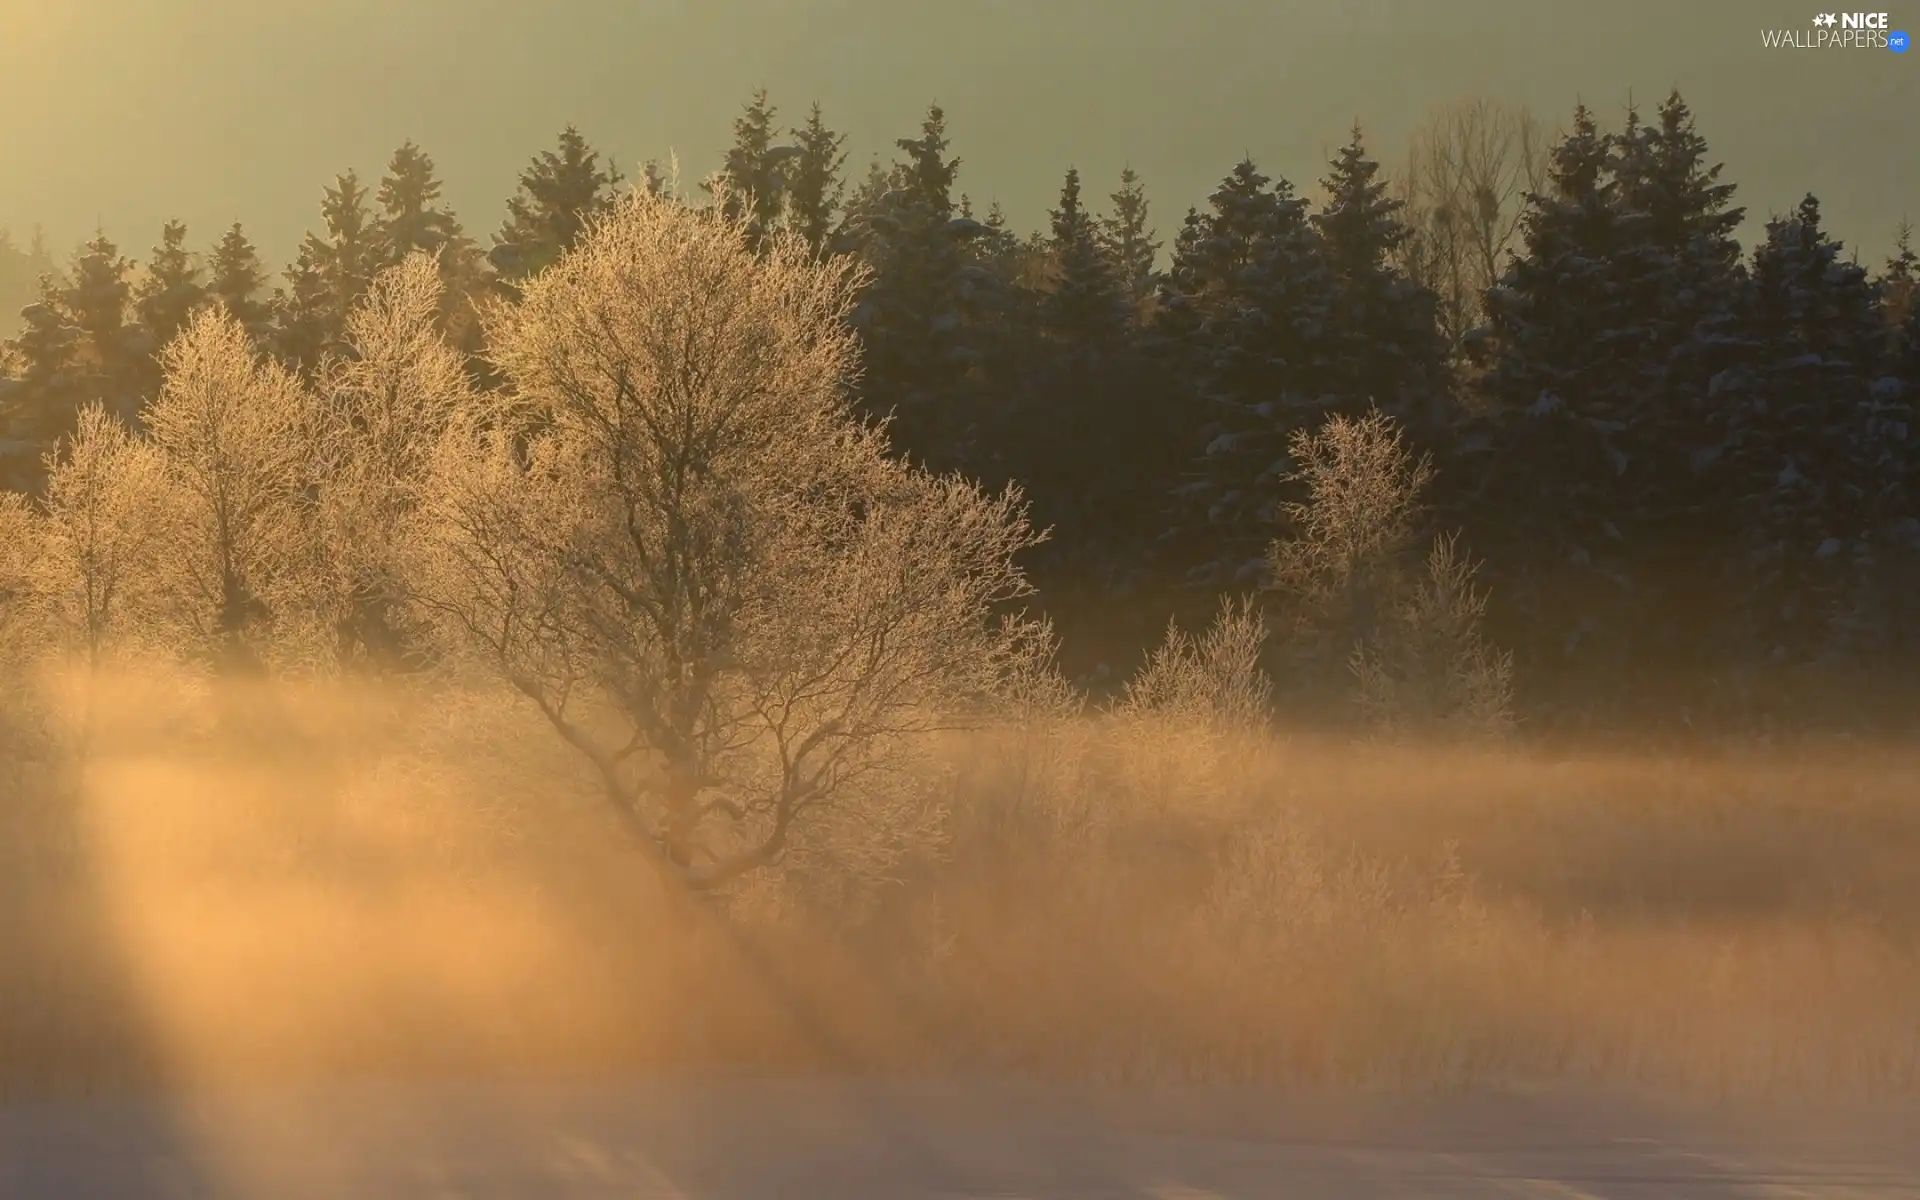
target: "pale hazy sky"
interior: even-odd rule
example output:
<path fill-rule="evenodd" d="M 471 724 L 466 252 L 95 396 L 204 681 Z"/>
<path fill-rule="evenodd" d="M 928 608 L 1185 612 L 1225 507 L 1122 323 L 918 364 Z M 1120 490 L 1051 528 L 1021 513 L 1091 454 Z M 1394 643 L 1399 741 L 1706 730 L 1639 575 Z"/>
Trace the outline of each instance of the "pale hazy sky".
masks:
<path fill-rule="evenodd" d="M 815 98 L 850 139 L 850 171 L 915 128 L 928 100 L 944 104 L 965 192 L 1002 201 L 1023 230 L 1039 222 L 1070 162 L 1104 193 L 1127 160 L 1145 176 L 1163 237 L 1244 151 L 1307 189 L 1355 117 L 1390 163 L 1406 131 L 1430 103 L 1474 92 L 1529 104 L 1558 122 L 1580 96 L 1612 113 L 1630 92 L 1649 107 L 1678 83 L 1750 209 L 1762 216 L 1816 190 L 1838 233 L 1877 261 L 1903 214 L 1920 218 L 1920 161 L 1911 138 L 1920 103 L 1920 52 L 1762 50 L 1761 27 L 1809 28 L 1813 0 L 1320 0 L 569 0 L 0 0 L 0 221 L 22 234 L 37 220 L 63 252 L 100 223 L 141 260 L 167 217 L 184 218 L 202 247 L 231 219 L 244 220 L 276 268 L 316 217 L 321 186 L 349 165 L 375 177 L 391 149 L 410 136 L 434 154 L 461 218 L 481 236 L 497 228 L 520 167 L 570 120 L 624 166 L 677 150 L 690 177 L 716 166 L 741 102 L 760 83 L 795 122 Z M 1920 31 L 1920 0 L 1906 0 L 1892 26 Z"/>

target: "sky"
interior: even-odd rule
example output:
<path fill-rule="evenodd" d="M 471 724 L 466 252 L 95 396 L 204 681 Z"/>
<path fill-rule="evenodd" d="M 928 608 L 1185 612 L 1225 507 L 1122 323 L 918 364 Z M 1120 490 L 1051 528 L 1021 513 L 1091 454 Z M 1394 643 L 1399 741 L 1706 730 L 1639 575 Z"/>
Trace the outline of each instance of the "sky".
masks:
<path fill-rule="evenodd" d="M 1920 156 L 1913 152 L 1913 116 L 1920 112 L 1920 52 L 1762 49 L 1762 28 L 1811 29 L 1812 0 L 1319 0 L 542 0 L 0 0 L 0 222 L 21 236 L 38 222 L 60 252 L 102 227 L 140 260 L 168 218 L 185 219 L 197 246 L 240 219 L 276 267 L 317 219 L 322 187 L 346 167 L 376 178 L 392 148 L 412 137 L 435 157 L 458 215 L 480 235 L 498 228 L 520 169 L 570 121 L 632 174 L 640 161 L 676 152 L 689 179 L 717 167 L 742 103 L 761 84 L 794 124 L 814 100 L 849 138 L 850 174 L 916 128 L 928 101 L 945 106 L 962 189 L 980 204 L 997 197 L 1021 230 L 1042 223 L 1067 165 L 1076 165 L 1100 198 L 1126 163 L 1143 175 L 1163 239 L 1244 153 L 1308 191 L 1355 119 L 1386 163 L 1397 161 L 1407 133 L 1433 104 L 1474 94 L 1527 105 L 1558 125 L 1581 98 L 1612 117 L 1631 96 L 1650 109 L 1677 84 L 1753 215 L 1762 219 L 1817 191 L 1836 233 L 1877 263 L 1903 216 L 1920 217 Z M 1914 4 L 1890 24 L 1920 31 L 1920 0 L 1881 0 Z"/>

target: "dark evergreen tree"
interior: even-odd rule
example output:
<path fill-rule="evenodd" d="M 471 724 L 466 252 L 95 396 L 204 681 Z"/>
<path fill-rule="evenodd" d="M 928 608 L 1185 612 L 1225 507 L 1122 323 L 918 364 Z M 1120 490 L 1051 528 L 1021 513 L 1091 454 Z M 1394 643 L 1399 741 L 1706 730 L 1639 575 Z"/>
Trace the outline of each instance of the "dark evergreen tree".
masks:
<path fill-rule="evenodd" d="M 1175 243 L 1170 267 L 1162 282 L 1152 344 L 1171 375 L 1186 381 L 1194 408 L 1190 426 L 1198 431 L 1194 472 L 1177 492 L 1175 525 L 1169 534 L 1178 560 L 1202 583 L 1252 582 L 1263 569 L 1265 547 L 1274 535 L 1291 466 L 1286 441 L 1294 429 L 1316 426 L 1342 403 L 1342 360 L 1328 336 L 1336 299 L 1335 280 L 1304 202 L 1286 180 L 1271 181 L 1249 160 L 1242 160 L 1211 195 L 1207 212 L 1191 211 Z"/>
<path fill-rule="evenodd" d="M 1125 334 L 1128 303 L 1102 244 L 1098 224 L 1082 203 L 1078 169 L 1068 168 L 1057 207 L 1050 212 L 1051 236 L 1047 246 L 1053 286 L 1041 305 L 1041 318 L 1053 340 L 1075 347 L 1080 353 L 1096 353 L 1117 344 Z"/>
<path fill-rule="evenodd" d="M 347 171 L 326 189 L 321 210 L 326 234 L 311 233 L 303 240 L 298 256 L 286 273 L 287 285 L 276 297 L 277 351 L 287 361 L 302 370 L 311 370 L 325 355 L 342 350 L 346 319 L 383 263 L 385 250 L 380 228 L 368 206 L 369 193 L 353 171 Z"/>
<path fill-rule="evenodd" d="M 28 245 L 24 247 L 17 244 L 8 230 L 0 226 L 0 335 L 12 333 L 21 309 L 38 295 L 40 277 L 54 272 L 56 267 L 45 246 L 41 232 L 36 228 Z"/>
<path fill-rule="evenodd" d="M 1361 131 L 1357 125 L 1321 183 L 1328 197 L 1323 210 L 1312 218 L 1335 281 L 1335 304 L 1328 336 L 1339 343 L 1343 362 L 1338 383 L 1342 396 L 1363 398 L 1392 416 L 1422 440 L 1430 439 L 1451 415 L 1447 344 L 1436 319 L 1436 297 L 1393 265 L 1410 232 L 1398 217 L 1402 202 L 1389 196 L 1377 162 L 1366 155 Z"/>
<path fill-rule="evenodd" d="M 99 401 L 130 422 L 139 411 L 144 374 L 143 367 L 149 348 L 137 327 L 130 326 L 133 263 L 121 255 L 115 243 L 101 232 L 82 246 L 69 271 L 70 282 L 60 296 L 68 320 L 83 333 L 82 367 L 84 399 Z"/>
<path fill-rule="evenodd" d="M 790 130 L 800 153 L 792 160 L 786 184 L 789 225 L 819 254 L 826 253 L 831 244 L 837 214 L 845 187 L 842 177 L 846 156 L 841 148 L 846 138 L 825 126 L 820 104 L 812 105 L 806 125 Z"/>
<path fill-rule="evenodd" d="M 1724 460 L 1717 477 L 1737 508 L 1745 538 L 1749 634 L 1780 657 L 1800 661 L 1884 651 L 1873 635 L 1889 630 L 1886 558 L 1904 552 L 1914 508 L 1915 453 L 1913 403 L 1900 379 L 1888 376 L 1886 321 L 1867 270 L 1842 258 L 1843 245 L 1824 231 L 1818 201 L 1809 194 L 1790 215 L 1774 219 L 1752 257 L 1750 295 L 1743 322 L 1749 361 L 1718 379 Z"/>
<path fill-rule="evenodd" d="M 392 154 L 376 194 L 380 210 L 379 225 L 383 264 L 395 264 L 417 251 L 438 255 L 449 243 L 461 237 L 461 228 L 453 213 L 442 204 L 442 186 L 431 157 L 410 139 Z"/>
<path fill-rule="evenodd" d="M 959 160 L 948 158 L 944 116 L 938 105 L 930 107 L 919 138 L 897 141 L 905 157 L 889 171 L 876 167 L 850 203 L 845 238 L 873 271 L 873 282 L 853 316 L 866 350 L 863 400 L 873 412 L 893 415 L 895 446 L 918 459 L 950 468 L 964 468 L 978 452 L 979 426 L 966 394 L 984 379 L 983 312 L 991 306 L 997 281 L 970 258 L 969 243 L 989 231 L 978 221 L 956 217 L 951 190 Z"/>
<path fill-rule="evenodd" d="M 1880 277 L 1882 307 L 1890 328 L 1900 329 L 1908 323 L 1920 301 L 1920 257 L 1911 246 L 1911 225 L 1903 220 L 1897 229 L 1894 249 Z"/>
<path fill-rule="evenodd" d="M 64 276 L 45 274 L 39 280 L 36 299 L 21 310 L 22 330 L 3 345 L 8 378 L 0 396 L 0 466 L 13 487 L 36 492 L 44 483 L 42 456 L 73 429 L 77 410 L 87 403 L 100 402 L 124 419 L 133 420 L 140 405 L 145 346 L 138 328 L 129 324 L 132 308 L 131 263 L 102 231 L 80 247 Z"/>
<path fill-rule="evenodd" d="M 1637 234 L 1624 212 L 1612 170 L 1615 144 L 1584 106 L 1576 109 L 1571 130 L 1551 154 L 1545 189 L 1531 196 L 1523 222 L 1523 250 L 1485 299 L 1495 359 L 1481 386 L 1491 413 L 1488 430 L 1470 430 L 1465 446 L 1488 449 L 1484 465 L 1463 454 L 1442 477 L 1449 487 L 1474 487 L 1469 523 L 1488 555 L 1496 623 L 1524 663 L 1573 687 L 1591 684 L 1567 673 L 1573 662 L 1610 661 L 1645 621 L 1632 570 L 1634 529 L 1625 517 L 1641 480 L 1629 477 L 1635 410 L 1649 381 L 1639 376 L 1644 294 L 1623 286 L 1614 268 Z"/>
<path fill-rule="evenodd" d="M 163 229 L 161 243 L 153 249 L 145 276 L 134 289 L 134 305 L 152 351 L 156 353 L 174 338 L 195 310 L 207 300 L 207 288 L 202 282 L 203 270 L 185 244 L 187 227 L 177 220 L 168 222 Z"/>
<path fill-rule="evenodd" d="M 441 309 L 443 326 L 452 344 L 475 356 L 481 349 L 481 334 L 476 303 L 487 287 L 486 259 L 475 241 L 466 235 L 456 215 L 442 202 L 442 188 L 431 157 L 410 140 L 393 153 L 378 192 L 381 265 L 390 267 L 414 253 L 431 253 L 439 263 L 443 291 Z"/>
<path fill-rule="evenodd" d="M 756 245 L 773 234 L 780 224 L 785 186 L 786 161 L 793 148 L 775 145 L 777 109 L 769 102 L 767 90 L 756 88 L 742 115 L 733 122 L 734 142 L 718 175 L 725 185 L 723 211 L 732 218 L 746 217 Z"/>
<path fill-rule="evenodd" d="M 1149 223 L 1149 204 L 1143 184 L 1130 165 L 1121 171 L 1119 190 L 1111 194 L 1112 210 L 1101 222 L 1101 235 L 1118 281 L 1136 318 L 1143 317 L 1153 295 L 1156 278 L 1155 267 L 1160 246 Z"/>
<path fill-rule="evenodd" d="M 44 482 L 43 455 L 73 427 L 75 413 L 87 398 L 82 360 L 86 337 L 66 312 L 63 283 L 52 273 L 39 277 L 37 298 L 21 310 L 22 330 L 3 345 L 8 377 L 0 380 L 0 476 L 0 484 L 14 490 L 37 493 Z"/>
<path fill-rule="evenodd" d="M 622 176 L 611 164 L 601 167 L 601 156 L 571 124 L 560 135 L 557 149 L 540 153 L 520 177 L 518 193 L 508 203 L 508 219 L 497 234 L 489 258 L 502 280 L 510 284 L 535 274 L 573 247 L 589 224 L 609 207 Z"/>
<path fill-rule="evenodd" d="M 238 221 L 225 232 L 209 258 L 207 292 L 209 296 L 219 300 L 242 326 L 254 334 L 256 340 L 264 339 L 271 317 L 269 307 L 258 298 L 266 284 L 266 276 L 259 255 Z"/>

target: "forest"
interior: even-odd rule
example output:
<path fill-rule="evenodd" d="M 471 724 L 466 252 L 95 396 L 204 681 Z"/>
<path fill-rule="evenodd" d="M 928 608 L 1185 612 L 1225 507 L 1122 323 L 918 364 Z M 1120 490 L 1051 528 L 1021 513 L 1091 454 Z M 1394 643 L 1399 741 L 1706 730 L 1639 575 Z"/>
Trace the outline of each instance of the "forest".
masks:
<path fill-rule="evenodd" d="M 1357 128 L 1320 180 L 1292 182 L 1240 162 L 1184 217 L 1157 216 L 1133 171 L 1102 188 L 1068 168 L 1047 228 L 1023 234 L 968 197 L 937 106 L 890 161 L 853 173 L 818 105 L 792 129 L 763 91 L 746 105 L 717 173 L 759 237 L 788 230 L 823 258 L 851 258 L 870 274 L 858 305 L 860 410 L 887 417 L 895 452 L 995 487 L 1017 485 L 1048 539 L 1023 557 L 1076 678 L 1114 681 L 1151 646 L 1169 612 L 1204 621 L 1219 594 L 1269 589 L 1264 552 L 1306 493 L 1289 440 L 1334 415 L 1388 415 L 1432 469 L 1417 521 L 1479 559 L 1492 641 L 1512 652 L 1518 699 L 1540 729 L 1657 711 L 1659 720 L 1764 719 L 1798 700 L 1798 720 L 1865 694 L 1860 674 L 1897 679 L 1912 650 L 1916 524 L 1914 255 L 1904 233 L 1886 264 L 1856 263 L 1809 195 L 1747 250 L 1733 236 L 1745 215 L 1679 94 L 1651 113 L 1574 111 L 1557 135 L 1528 112 L 1483 99 L 1441 106 L 1386 168 Z M 44 246 L 0 245 L 7 289 L 32 293 L 5 357 L 4 428 L 12 487 L 39 488 L 43 459 L 91 401 L 133 423 L 159 386 L 162 349 L 203 305 L 222 303 L 258 347 L 305 378 L 344 346 L 349 313 L 380 270 L 424 250 L 441 263 L 445 331 L 488 387 L 479 308 L 555 261 L 627 186 L 663 189 L 665 167 L 650 162 L 631 185 L 571 127 L 529 164 L 497 233 L 475 237 L 442 205 L 432 157 L 411 142 L 396 151 L 377 183 L 341 173 L 279 287 L 237 224 L 201 254 L 175 222 L 139 266 L 103 231 L 56 271 Z"/>
<path fill-rule="evenodd" d="M 1440 107 L 1395 156 L 1352 134 L 1310 184 L 1239 162 L 1175 222 L 1131 169 L 1098 186 L 1067 167 L 1047 228 L 1024 234 L 967 193 L 941 108 L 860 174 L 818 104 L 794 127 L 757 91 L 717 169 L 691 182 L 669 161 L 626 175 L 571 126 L 528 163 L 497 232 L 475 236 L 446 206 L 432 156 L 408 141 L 374 181 L 340 173 L 279 284 L 239 223 L 209 239 L 171 222 L 139 265 L 103 230 L 59 265 L 40 241 L 0 240 L 0 286 L 27 297 L 4 357 L 0 563 L 1 775 L 0 1077 L 755 1058 L 1191 1078 L 1454 1079 L 1516 1073 L 1909 1088 L 1919 1081 L 1909 714 L 1920 601 L 1920 306 L 1906 233 L 1886 264 L 1855 262 L 1810 193 L 1742 247 L 1743 210 L 1679 93 L 1650 112 L 1573 109 L 1557 132 L 1523 109 L 1475 98 Z"/>

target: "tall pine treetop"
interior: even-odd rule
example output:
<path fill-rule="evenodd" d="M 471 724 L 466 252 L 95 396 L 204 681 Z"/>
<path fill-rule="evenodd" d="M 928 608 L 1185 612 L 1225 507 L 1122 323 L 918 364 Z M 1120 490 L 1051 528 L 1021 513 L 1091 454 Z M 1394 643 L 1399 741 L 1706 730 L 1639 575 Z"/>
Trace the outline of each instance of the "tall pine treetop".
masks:
<path fill-rule="evenodd" d="M 1389 195 L 1387 182 L 1379 178 L 1379 163 L 1366 155 L 1360 125 L 1353 125 L 1350 139 L 1331 163 L 1331 173 L 1321 181 L 1327 197 L 1323 210 L 1312 219 L 1322 236 L 1335 270 L 1353 278 L 1382 268 L 1411 234 L 1396 216 L 1404 202 Z"/>
<path fill-rule="evenodd" d="M 551 264 L 575 245 L 590 222 L 606 211 L 622 178 L 612 163 L 602 167 L 600 153 L 592 148 L 574 125 L 568 125 L 559 137 L 557 149 L 541 152 L 521 175 L 517 194 L 508 203 L 508 218 L 495 237 L 496 245 L 490 257 L 505 279 L 524 279 Z"/>
<path fill-rule="evenodd" d="M 944 112 L 938 104 L 932 104 L 922 124 L 922 135 L 916 139 L 897 139 L 896 146 L 908 156 L 902 166 L 902 180 L 915 202 L 926 206 L 936 218 L 945 221 L 953 212 L 952 190 L 960 164 L 960 159 L 946 159 L 945 153 L 949 145 L 945 130 Z"/>
<path fill-rule="evenodd" d="M 410 139 L 393 153 L 377 193 L 387 263 L 397 263 L 418 250 L 437 254 L 459 231 L 457 220 L 441 203 L 442 188 L 432 158 Z"/>
<path fill-rule="evenodd" d="M 817 254 L 824 253 L 828 247 L 845 187 L 842 176 L 846 155 L 841 149 L 846 137 L 825 126 L 820 104 L 816 101 L 811 107 L 806 125 L 790 130 L 799 151 L 788 172 L 787 195 L 790 224 Z"/>

